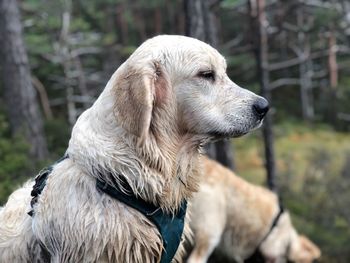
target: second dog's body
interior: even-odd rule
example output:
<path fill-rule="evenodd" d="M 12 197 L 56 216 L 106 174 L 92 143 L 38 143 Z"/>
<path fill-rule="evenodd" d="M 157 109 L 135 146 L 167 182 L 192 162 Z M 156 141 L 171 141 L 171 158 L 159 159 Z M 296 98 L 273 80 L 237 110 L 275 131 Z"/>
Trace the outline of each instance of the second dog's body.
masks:
<path fill-rule="evenodd" d="M 296 262 L 309 263 L 320 255 L 319 249 L 307 239 L 298 235 L 291 223 L 289 214 L 280 210 L 277 196 L 269 190 L 251 184 L 238 177 L 232 172 L 218 163 L 204 157 L 204 178 L 199 190 L 195 195 L 191 205 L 191 227 L 194 232 L 195 247 L 188 261 L 192 263 L 205 263 L 212 252 L 216 248 L 228 258 L 240 263 L 249 257 L 258 249 L 264 257 L 266 261 L 275 263 L 284 262 L 288 259 Z"/>

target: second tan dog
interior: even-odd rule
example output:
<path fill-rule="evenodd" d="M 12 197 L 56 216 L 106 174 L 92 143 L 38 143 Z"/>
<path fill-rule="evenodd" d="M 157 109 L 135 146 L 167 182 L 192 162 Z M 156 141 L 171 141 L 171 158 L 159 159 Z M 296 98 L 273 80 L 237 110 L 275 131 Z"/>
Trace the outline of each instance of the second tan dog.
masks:
<path fill-rule="evenodd" d="M 216 248 L 228 258 L 240 263 L 259 251 L 267 263 L 280 263 L 288 261 L 300 263 L 309 263 L 321 256 L 320 249 L 307 238 L 298 234 L 293 226 L 288 212 L 281 210 L 277 196 L 272 192 L 259 186 L 248 183 L 218 163 L 207 158 L 203 158 L 205 178 L 200 187 L 199 192 L 195 195 L 191 205 L 191 227 L 194 233 L 195 246 L 189 258 L 188 263 L 206 262 L 211 253 Z"/>

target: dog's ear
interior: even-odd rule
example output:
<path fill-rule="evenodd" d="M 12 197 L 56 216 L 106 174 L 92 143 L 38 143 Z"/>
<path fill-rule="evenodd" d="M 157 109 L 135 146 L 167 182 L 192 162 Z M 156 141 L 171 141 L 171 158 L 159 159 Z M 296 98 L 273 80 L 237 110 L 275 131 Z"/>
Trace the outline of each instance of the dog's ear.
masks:
<path fill-rule="evenodd" d="M 298 235 L 295 240 L 291 245 L 288 257 L 290 260 L 298 262 L 312 262 L 317 259 L 320 258 L 321 254 L 321 250 L 310 240 L 306 237 L 302 235 Z"/>
<path fill-rule="evenodd" d="M 116 103 L 114 108 L 114 112 L 118 122 L 124 129 L 140 138 L 140 141 L 144 141 L 149 132 L 152 116 L 153 107 L 164 101 L 166 96 L 168 83 L 165 78 L 165 75 L 161 68 L 160 64 L 152 61 L 153 62 L 142 63 L 130 65 L 126 64 L 124 65 L 120 74 L 118 74 L 114 83 L 114 89 L 116 93 Z"/>
<path fill-rule="evenodd" d="M 321 251 L 316 244 L 315 244 L 309 239 L 305 236 L 301 235 L 299 235 L 299 240 L 301 244 L 301 247 L 302 253 L 306 254 L 310 260 L 310 262 L 314 260 L 319 258 L 321 255 Z"/>

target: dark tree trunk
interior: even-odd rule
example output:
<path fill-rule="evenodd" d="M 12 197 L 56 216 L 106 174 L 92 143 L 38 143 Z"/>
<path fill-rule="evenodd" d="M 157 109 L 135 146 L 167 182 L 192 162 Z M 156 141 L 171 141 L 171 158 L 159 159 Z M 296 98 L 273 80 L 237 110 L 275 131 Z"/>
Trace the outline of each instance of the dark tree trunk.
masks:
<path fill-rule="evenodd" d="M 217 48 L 218 43 L 217 24 L 215 15 L 213 11 L 216 7 L 220 1 L 198 0 L 185 0 L 186 31 L 186 35 L 199 39 Z"/>
<path fill-rule="evenodd" d="M 39 109 L 35 90 L 32 85 L 30 71 L 27 54 L 24 45 L 22 35 L 22 30 L 18 5 L 16 0 L 2 0 L 0 3 L 0 51 L 2 67 L 2 75 L 5 101 L 12 134 L 23 133 L 31 147 L 30 150 L 31 155 L 39 161 L 47 157 L 47 147 L 43 127 L 42 116 Z"/>
<path fill-rule="evenodd" d="M 215 47 L 219 46 L 218 45 L 218 34 L 216 17 L 213 10 L 217 7 L 220 1 L 198 0 L 185 0 L 185 27 L 186 35 L 196 38 L 205 42 Z M 222 164 L 229 168 L 233 170 L 234 168 L 233 154 L 233 150 L 232 146 L 228 140 L 220 141 L 210 144 L 205 148 L 209 157 L 218 161 Z"/>
<path fill-rule="evenodd" d="M 160 34 L 161 34 L 163 30 L 162 29 L 163 22 L 162 15 L 162 11 L 160 7 L 159 6 L 155 9 L 154 14 L 154 22 L 155 34 L 159 35 Z"/>
<path fill-rule="evenodd" d="M 173 32 L 176 34 L 185 35 L 186 27 L 186 13 L 184 12 L 176 12 L 172 21 L 171 22 L 171 27 L 175 29 L 174 30 Z M 176 0 L 176 5 L 181 7 L 181 6 L 183 3 L 183 1 L 181 0 Z M 169 1 L 167 1 L 168 10 L 170 6 L 171 8 L 171 5 L 169 5 Z"/>
<path fill-rule="evenodd" d="M 261 89 L 261 95 L 266 98 L 271 105 L 271 94 L 269 88 L 268 56 L 268 41 L 266 24 L 265 7 L 265 0 L 248 0 L 250 11 L 253 33 L 256 37 L 254 41 L 258 77 Z M 267 184 L 270 190 L 276 191 L 276 185 L 275 181 L 276 175 L 275 161 L 274 146 L 274 139 L 273 130 L 272 126 L 273 122 L 271 113 L 265 117 L 263 128 L 263 133 L 265 153 L 266 163 L 265 162 L 267 173 Z"/>
<path fill-rule="evenodd" d="M 147 39 L 146 26 L 144 22 L 145 20 L 144 16 L 141 10 L 137 8 L 136 8 L 133 13 L 133 17 L 135 24 L 136 27 L 139 34 L 139 36 L 142 42 L 146 40 Z"/>
<path fill-rule="evenodd" d="M 300 85 L 300 89 L 302 108 L 302 113 L 304 121 L 312 121 L 314 117 L 314 110 L 312 100 L 312 85 L 310 61 L 311 61 L 310 56 L 310 45 L 306 35 L 303 28 L 305 26 L 304 9 L 303 11 L 304 5 L 300 5 L 297 11 L 297 18 L 298 32 L 297 34 L 299 50 L 297 52 L 300 59 L 299 69 Z"/>
<path fill-rule="evenodd" d="M 338 72 L 337 55 L 336 46 L 337 46 L 335 33 L 333 28 L 331 28 L 329 34 L 329 52 L 328 61 L 329 73 L 330 85 L 332 89 L 336 89 L 336 88 L 338 85 Z"/>
<path fill-rule="evenodd" d="M 209 157 L 218 161 L 225 166 L 231 169 L 232 171 L 235 168 L 234 157 L 233 147 L 229 140 L 222 140 L 214 143 L 209 144 L 206 148 L 206 151 Z"/>
<path fill-rule="evenodd" d="M 126 22 L 123 14 L 125 13 L 125 3 L 123 2 L 119 2 L 116 8 L 116 11 L 117 9 L 116 15 L 118 35 L 120 36 L 120 41 L 122 45 L 127 45 L 128 41 L 129 41 L 128 37 L 129 33 L 129 29 L 127 21 Z"/>

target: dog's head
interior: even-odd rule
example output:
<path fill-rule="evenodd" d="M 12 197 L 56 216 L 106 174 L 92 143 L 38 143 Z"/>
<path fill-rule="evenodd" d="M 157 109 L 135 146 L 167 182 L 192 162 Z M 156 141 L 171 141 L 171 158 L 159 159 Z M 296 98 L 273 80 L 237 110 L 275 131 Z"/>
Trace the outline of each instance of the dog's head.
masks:
<path fill-rule="evenodd" d="M 317 259 L 321 257 L 321 252 L 320 248 L 309 239 L 305 236 L 301 235 L 298 235 L 296 240 L 291 244 L 291 246 L 288 257 L 290 261 L 298 263 L 310 263 Z"/>
<path fill-rule="evenodd" d="M 115 114 L 119 124 L 127 131 L 139 137 L 142 141 L 146 140 L 150 133 L 160 129 L 172 136 L 171 130 L 175 130 L 180 134 L 191 134 L 201 136 L 205 139 L 211 138 L 232 137 L 243 135 L 256 128 L 260 125 L 268 109 L 268 102 L 264 99 L 247 90 L 241 88 L 229 79 L 226 73 L 226 63 L 224 58 L 212 47 L 198 40 L 189 37 L 164 35 L 155 37 L 142 44 L 129 58 L 116 73 L 115 83 L 116 99 Z"/>
<path fill-rule="evenodd" d="M 302 263 L 311 263 L 317 259 L 321 256 L 321 252 L 319 248 L 311 241 L 307 238 L 298 234 L 293 226 L 288 212 L 284 212 L 281 216 L 277 224 L 266 239 L 260 246 L 260 250 L 265 258 L 267 263 L 283 263 L 287 262 Z"/>

